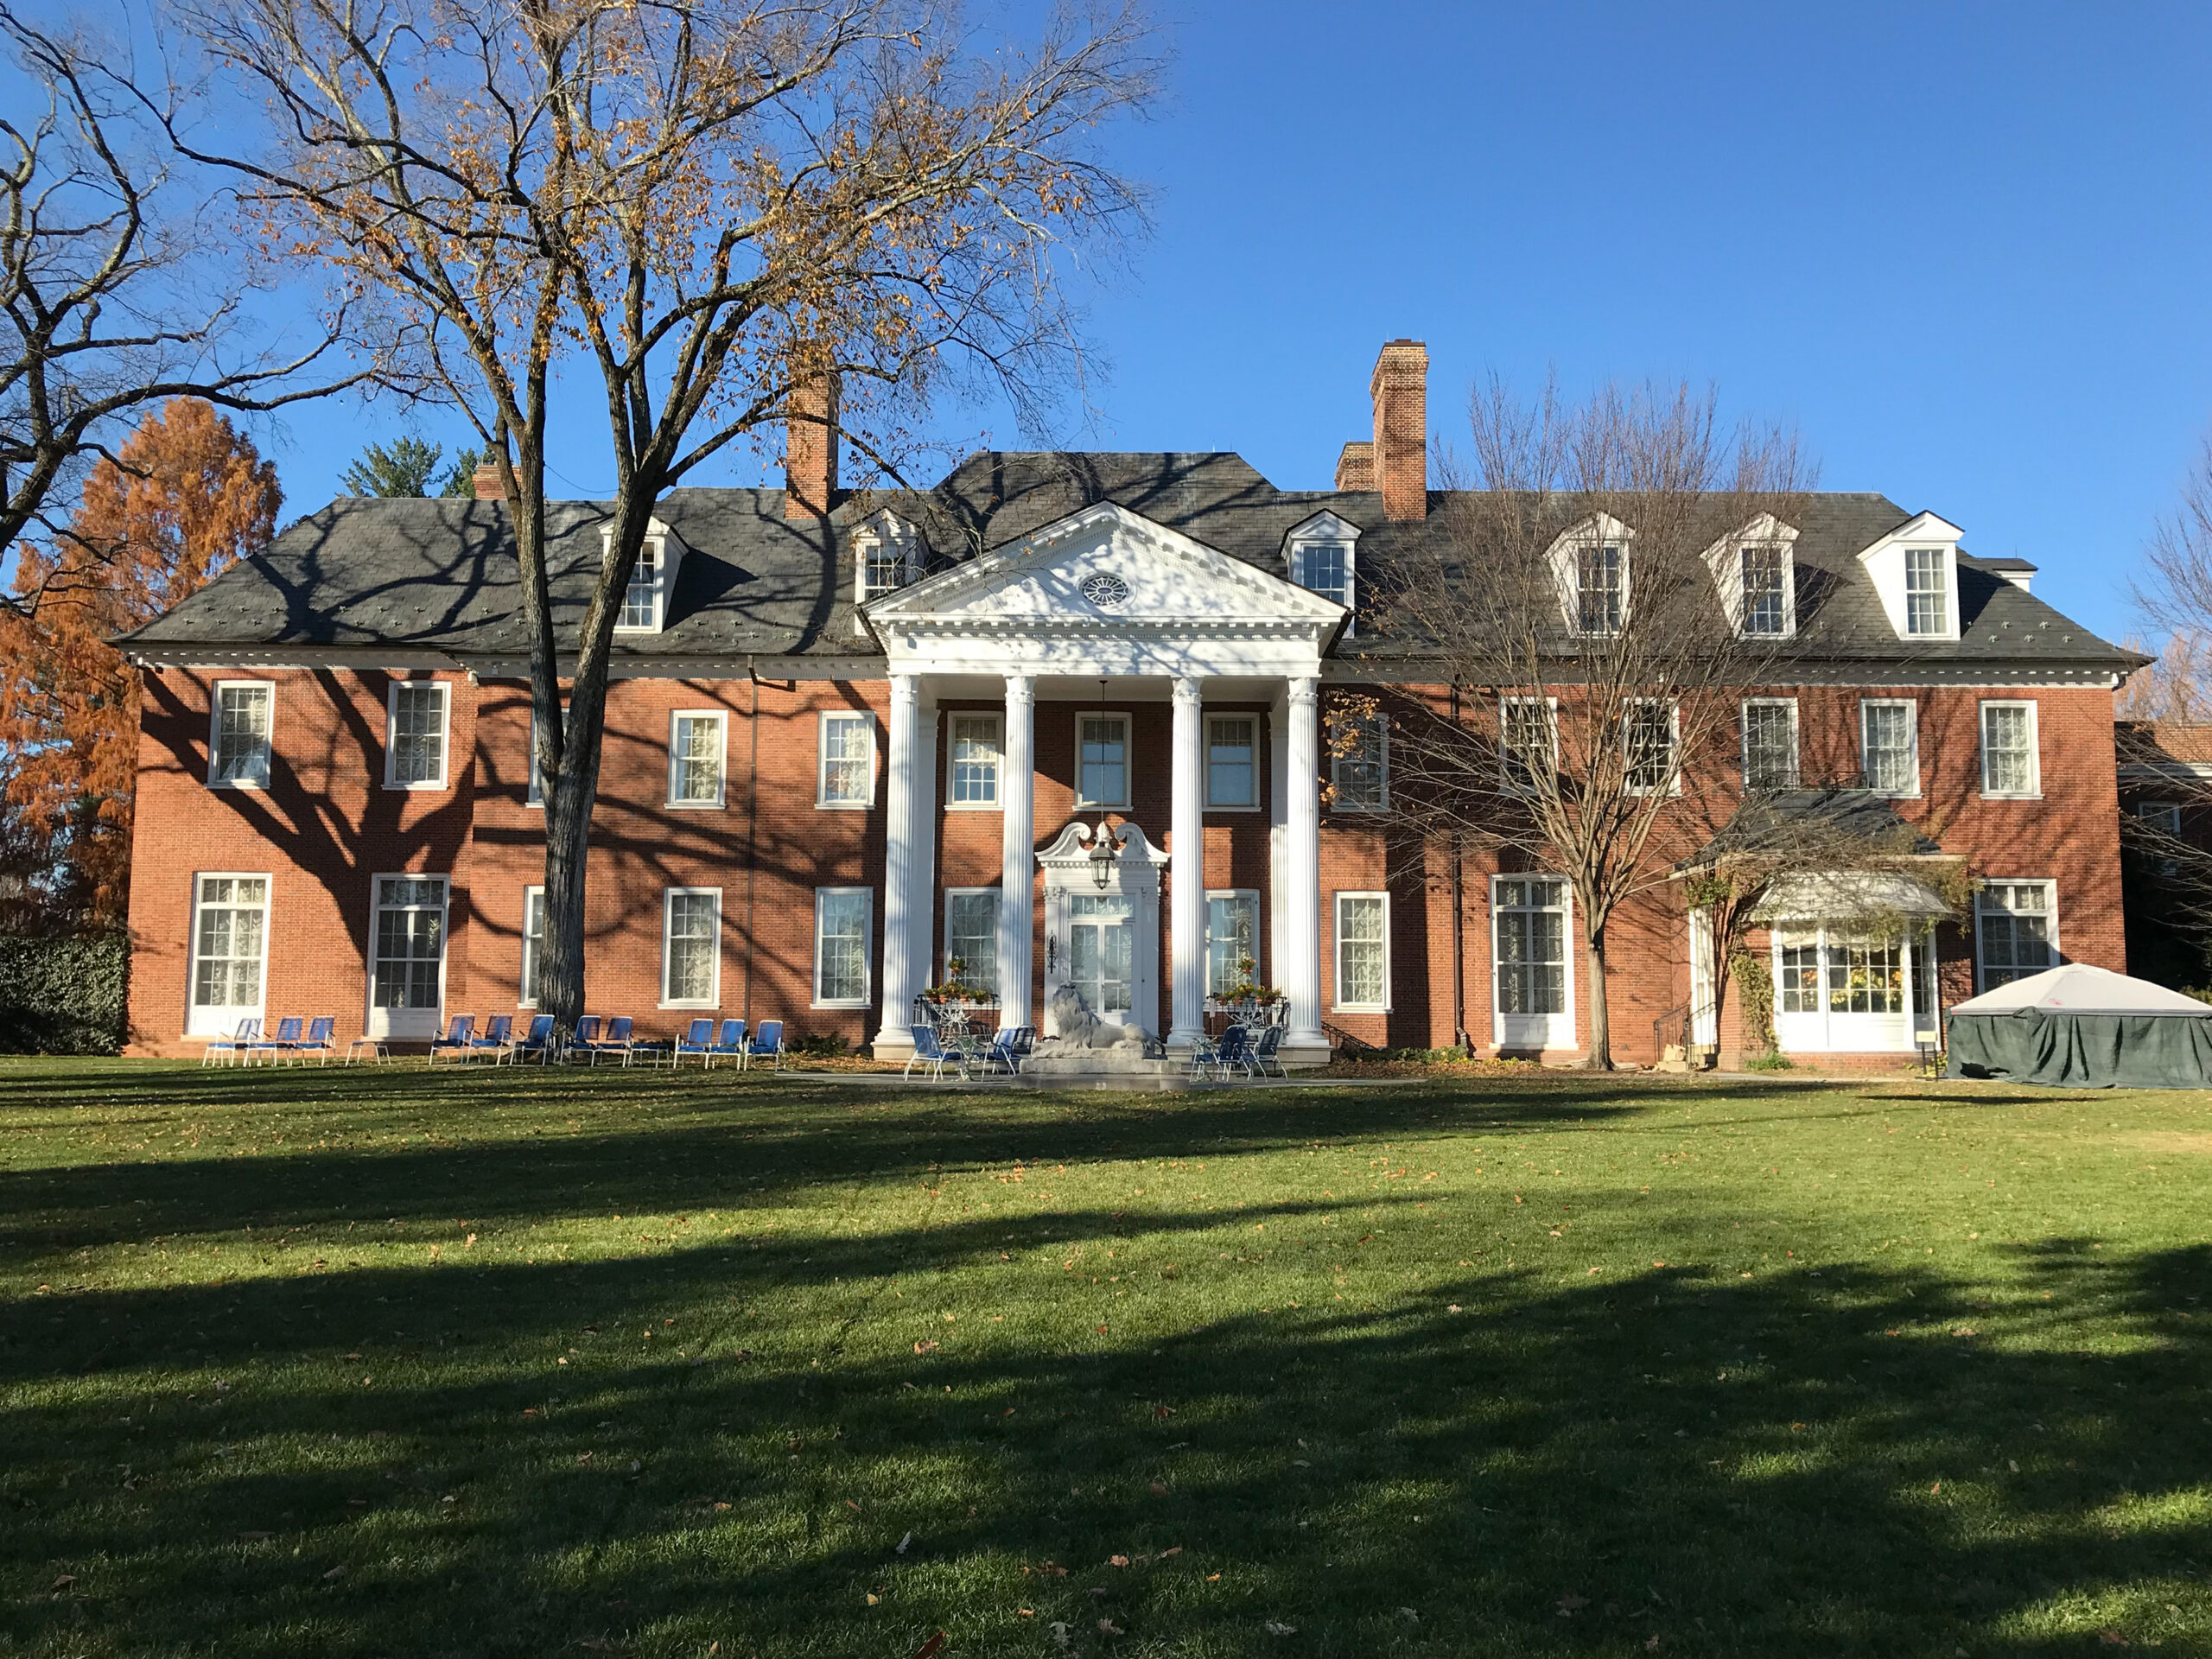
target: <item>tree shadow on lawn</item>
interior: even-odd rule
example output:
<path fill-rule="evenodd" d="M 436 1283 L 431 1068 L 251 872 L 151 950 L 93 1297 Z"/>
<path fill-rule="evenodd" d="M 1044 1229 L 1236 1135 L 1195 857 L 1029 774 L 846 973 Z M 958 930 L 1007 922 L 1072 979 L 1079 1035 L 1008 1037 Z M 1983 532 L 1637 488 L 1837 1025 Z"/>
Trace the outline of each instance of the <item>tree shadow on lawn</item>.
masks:
<path fill-rule="evenodd" d="M 5 1311 L 5 1630 L 23 1651 L 538 1655 L 591 1644 L 635 1654 L 908 1655 L 941 1625 L 955 1655 L 1058 1653 L 1045 1626 L 1063 1622 L 1074 1653 L 2082 1654 L 2106 1626 L 2136 1642 L 2205 1630 L 2206 1332 L 2196 1319 L 2140 1336 L 2203 1287 L 2212 1253 L 2196 1248 L 2107 1261 L 2067 1240 L 2019 1252 L 2005 1285 L 1959 1285 L 1930 1270 L 1844 1266 L 1741 1280 L 1712 1269 L 1654 1268 L 1611 1285 L 1478 1272 L 1369 1307 L 1255 1310 L 1234 1264 L 1166 1272 L 1187 1244 L 1152 1218 L 1091 1213 L 890 1232 L 860 1242 L 810 1236 L 578 1264 L 500 1265 L 85 1294 Z M 969 1275 L 943 1281 L 964 1317 L 944 1323 L 924 1275 L 929 1262 L 1021 1251 L 1045 1234 L 1122 1240 L 1143 1296 L 1118 1302 L 1013 1261 L 1001 1293 Z M 2134 1325 L 2133 1345 L 2101 1353 L 2051 1346 L 2070 1324 L 2096 1336 Z M 180 1379 L 172 1357 L 188 1332 L 207 1363 Z M 899 1269 L 906 1301 L 850 1277 Z"/>

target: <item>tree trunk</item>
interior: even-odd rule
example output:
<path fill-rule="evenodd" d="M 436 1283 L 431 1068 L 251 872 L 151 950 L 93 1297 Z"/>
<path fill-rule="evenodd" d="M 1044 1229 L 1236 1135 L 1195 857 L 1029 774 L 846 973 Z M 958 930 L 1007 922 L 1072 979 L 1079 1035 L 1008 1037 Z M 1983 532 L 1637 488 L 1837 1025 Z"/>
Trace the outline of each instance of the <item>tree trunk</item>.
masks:
<path fill-rule="evenodd" d="M 1588 964 L 1590 1041 L 1585 1069 L 1608 1071 L 1612 1070 L 1607 989 L 1605 929 L 1602 924 L 1589 933 L 1586 942 L 1586 960 Z"/>
<path fill-rule="evenodd" d="M 542 908 L 538 998 L 538 1011 L 553 1015 L 556 1032 L 566 1039 L 585 1007 L 584 918 L 591 804 L 565 775 L 547 792 L 544 893 Z M 567 759 L 578 758 L 578 746 L 570 744 Z"/>

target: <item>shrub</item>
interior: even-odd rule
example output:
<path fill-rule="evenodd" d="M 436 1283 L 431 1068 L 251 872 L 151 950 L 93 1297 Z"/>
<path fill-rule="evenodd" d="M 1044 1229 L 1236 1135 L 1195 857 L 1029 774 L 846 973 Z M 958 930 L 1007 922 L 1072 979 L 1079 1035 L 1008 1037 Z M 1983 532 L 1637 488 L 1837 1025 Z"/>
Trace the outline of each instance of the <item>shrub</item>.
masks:
<path fill-rule="evenodd" d="M 831 1058 L 842 1057 L 847 1051 L 846 1039 L 835 1033 L 803 1033 L 787 1044 L 788 1052 L 799 1056 L 818 1058 Z"/>
<path fill-rule="evenodd" d="M 127 1033 L 128 941 L 120 929 L 69 937 L 0 936 L 0 1052 L 54 1054 L 114 1054 L 120 1051 Z"/>

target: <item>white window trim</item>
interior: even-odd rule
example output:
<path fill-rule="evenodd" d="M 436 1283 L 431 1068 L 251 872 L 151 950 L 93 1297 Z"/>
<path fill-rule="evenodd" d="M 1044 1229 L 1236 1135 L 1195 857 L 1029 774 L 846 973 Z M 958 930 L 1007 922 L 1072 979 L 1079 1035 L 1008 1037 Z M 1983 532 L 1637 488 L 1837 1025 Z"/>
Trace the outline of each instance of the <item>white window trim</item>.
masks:
<path fill-rule="evenodd" d="M 1135 771 L 1134 720 L 1129 711 L 1077 705 L 1075 712 L 1073 749 L 1073 806 L 1077 810 L 1129 810 Z M 1083 789 L 1083 729 L 1084 721 L 1097 718 L 1113 719 L 1122 721 L 1123 753 L 1122 775 L 1123 791 L 1121 799 L 1100 800 L 1086 797 Z"/>
<path fill-rule="evenodd" d="M 543 810 L 545 804 L 538 771 L 537 756 L 538 728 L 538 717 L 533 703 L 529 712 L 524 774 L 524 805 L 527 809 Z"/>
<path fill-rule="evenodd" d="M 449 872 L 389 870 L 372 872 L 369 880 L 370 914 L 364 962 L 365 1033 L 391 1037 L 395 1040 L 421 1040 L 421 1037 L 404 1032 L 394 1033 L 390 1029 L 392 1014 L 420 1016 L 425 1010 L 379 1008 L 375 1002 L 378 918 L 384 907 L 380 902 L 381 884 L 386 880 L 435 880 L 440 884 L 440 908 L 438 1001 L 429 1024 L 431 1036 L 442 1036 L 446 1029 L 447 992 L 451 956 L 450 925 L 452 875 Z"/>
<path fill-rule="evenodd" d="M 1876 541 L 1858 556 L 1884 607 L 1896 639 L 1909 641 L 1958 640 L 1962 625 L 1958 595 L 1958 545 L 1964 531 L 1931 512 L 1923 512 Z M 1922 634 L 1910 632 L 1904 549 L 1937 549 L 1948 556 L 1944 562 L 1948 632 Z"/>
<path fill-rule="evenodd" d="M 640 550 L 640 555 L 651 554 L 655 561 L 652 595 L 652 620 L 650 625 L 625 624 L 621 619 L 627 607 L 628 583 L 616 602 L 616 619 L 613 632 L 618 634 L 640 635 L 658 634 L 664 630 L 677 572 L 683 556 L 683 545 L 658 518 L 651 520 Z M 613 527 L 611 523 L 601 526 L 602 556 L 610 550 Z"/>
<path fill-rule="evenodd" d="M 1922 793 L 1922 770 L 1918 743 L 1917 704 L 1916 699 L 1899 698 L 1863 697 L 1859 699 L 1859 742 L 1861 785 L 1871 793 L 1883 798 L 1900 799 L 1918 798 Z M 1867 741 L 1866 711 L 1874 706 L 1901 706 L 1910 709 L 1912 786 L 1907 791 L 1877 790 L 1867 781 L 1869 747 Z"/>
<path fill-rule="evenodd" d="M 1389 812 L 1390 799 L 1390 721 L 1388 715 L 1378 711 L 1375 719 L 1380 728 L 1381 751 L 1381 783 L 1380 799 L 1373 804 L 1347 802 L 1343 797 L 1340 772 L 1350 757 L 1332 752 L 1329 757 L 1331 794 L 1329 807 L 1330 814 L 1377 814 Z"/>
<path fill-rule="evenodd" d="M 276 683 L 268 680 L 219 679 L 212 683 L 207 785 L 212 789 L 265 791 L 273 768 L 276 704 Z M 257 689 L 266 692 L 269 716 L 262 760 L 262 776 L 257 779 L 225 779 L 217 775 L 221 732 L 222 693 L 228 689 Z"/>
<path fill-rule="evenodd" d="M 815 895 L 810 1007 L 820 1009 L 867 1009 L 873 1004 L 874 889 L 862 887 L 816 887 Z M 868 899 L 861 943 L 862 991 L 857 998 L 823 999 L 822 995 L 823 900 L 827 895 L 866 894 Z M 910 1010 L 888 1010 L 886 1018 L 901 1028 L 912 1016 Z"/>
<path fill-rule="evenodd" d="M 1630 765 L 1630 744 L 1633 728 L 1633 712 L 1624 721 L 1622 735 L 1624 793 L 1639 799 L 1655 795 L 1678 796 L 1683 791 L 1683 768 L 1679 725 L 1679 702 L 1675 698 L 1644 696 L 1624 698 L 1624 706 L 1630 710 L 1663 704 L 1668 710 L 1669 734 L 1669 781 L 1663 788 L 1655 789 L 1630 783 L 1627 776 Z"/>
<path fill-rule="evenodd" d="M 998 812 L 1003 810 L 1007 790 L 1005 726 L 1002 712 L 975 709 L 945 710 L 944 772 L 942 798 L 947 812 Z M 988 801 L 959 801 L 955 798 L 954 781 L 959 721 L 977 719 L 991 722 L 995 728 L 996 761 L 995 769 L 993 798 Z"/>
<path fill-rule="evenodd" d="M 1977 719 L 1980 764 L 1982 798 L 1993 800 L 2038 800 L 2042 799 L 2038 704 L 2037 700 L 2022 698 L 1988 698 L 1979 702 Z M 2029 787 L 2022 791 L 2002 791 L 1991 788 L 1989 781 L 1991 769 L 1986 723 L 1987 711 L 1993 708 L 2025 708 L 2029 743 Z"/>
<path fill-rule="evenodd" d="M 1260 903 L 1262 896 L 1258 889 L 1208 889 L 1204 896 L 1207 906 L 1205 938 L 1202 942 L 1202 963 L 1210 968 L 1211 958 L 1211 901 L 1217 899 L 1244 899 L 1251 902 L 1253 924 L 1252 953 L 1255 964 L 1255 982 L 1264 983 L 1264 968 L 1267 959 L 1261 936 L 1265 913 Z M 1216 995 L 1209 988 L 1206 995 Z M 1388 925 L 1386 906 L 1386 940 Z"/>
<path fill-rule="evenodd" d="M 270 936 L 273 930 L 274 887 L 273 872 L 213 870 L 194 872 L 191 877 L 191 900 L 188 924 L 184 1034 L 189 1038 L 231 1037 L 239 1020 L 266 1017 L 270 992 L 268 963 Z M 258 982 L 262 1001 L 251 1007 L 226 1005 L 220 1016 L 225 1025 L 220 1031 L 194 1031 L 194 1013 L 201 1007 L 192 1001 L 197 981 L 199 918 L 202 906 L 201 883 L 209 880 L 259 880 L 264 883 Z"/>
<path fill-rule="evenodd" d="M 414 679 L 392 680 L 387 686 L 387 716 L 385 737 L 385 788 L 395 790 L 435 791 L 448 789 L 452 768 L 451 683 L 446 682 Z M 428 686 L 437 691 L 440 713 L 440 772 L 437 779 L 404 783 L 396 780 L 397 706 L 403 689 L 418 689 Z"/>
<path fill-rule="evenodd" d="M 1344 890 L 1333 893 L 1332 912 L 1332 1011 L 1341 1013 L 1389 1013 L 1391 1008 L 1391 910 L 1387 892 L 1374 890 Z M 1382 972 L 1383 1000 L 1376 1003 L 1349 1003 L 1342 1001 L 1344 937 L 1341 914 L 1346 899 L 1374 899 L 1381 902 L 1382 922 Z"/>
<path fill-rule="evenodd" d="M 1358 586 L 1358 543 L 1360 529 L 1334 514 L 1325 512 L 1293 528 L 1286 538 L 1286 569 L 1293 584 L 1306 588 L 1304 562 L 1305 549 L 1314 544 L 1342 545 L 1345 553 L 1345 592 L 1343 602 L 1347 613 L 1342 633 L 1349 639 L 1355 632 Z"/>
<path fill-rule="evenodd" d="M 872 711 L 862 709 L 828 709 L 817 711 L 817 809 L 827 810 L 868 811 L 874 809 L 878 786 L 878 753 L 877 718 Z M 830 800 L 826 796 L 827 769 L 830 763 L 826 745 L 827 725 L 834 719 L 864 721 L 868 741 L 867 765 L 869 786 L 865 798 L 858 801 Z"/>
<path fill-rule="evenodd" d="M 2014 877 L 1993 875 L 1984 878 L 1980 887 L 1975 893 L 1973 907 L 1974 977 L 1977 994 L 1986 989 L 1984 953 L 1985 936 L 1981 924 L 1984 912 L 1982 904 L 1983 892 L 1993 887 L 2039 886 L 2046 891 L 2047 944 L 2055 967 L 2064 963 L 2057 889 L 2055 878 Z"/>
<path fill-rule="evenodd" d="M 1795 588 L 1794 543 L 1800 531 L 1764 512 L 1738 531 L 1713 543 L 1702 556 L 1713 574 L 1722 607 L 1738 639 L 1752 640 L 1787 640 L 1795 638 L 1798 625 Z M 1745 552 L 1754 548 L 1779 550 L 1783 556 L 1783 629 L 1778 634 L 1751 634 L 1745 632 L 1744 578 Z"/>
<path fill-rule="evenodd" d="M 1802 787 L 1802 760 L 1798 702 L 1796 697 L 1764 696 L 1743 698 L 1739 709 L 1739 769 L 1745 790 L 1751 790 L 1749 741 L 1750 710 L 1756 707 L 1781 707 L 1788 709 L 1791 784 L 1787 787 Z"/>
<path fill-rule="evenodd" d="M 2177 836 L 2181 832 L 2183 804 L 2167 799 L 2146 798 L 2134 802 L 2133 816 L 2140 822 L 2149 824 L 2160 832 Z"/>
<path fill-rule="evenodd" d="M 953 901 L 958 898 L 970 898 L 989 895 L 1003 905 L 1001 886 L 947 887 L 944 891 L 942 931 L 943 948 L 939 955 L 940 984 L 950 977 L 949 963 L 953 955 L 951 919 Z M 996 944 L 995 919 L 994 939 L 994 977 L 996 978 Z"/>
<path fill-rule="evenodd" d="M 661 944 L 661 966 L 658 1007 L 665 1009 L 718 1009 L 721 1004 L 721 974 L 723 942 L 722 888 L 704 887 L 672 887 L 664 888 Z M 679 999 L 670 995 L 670 973 L 672 964 L 671 936 L 674 901 L 677 897 L 709 896 L 714 899 L 715 929 L 709 995 L 702 999 Z"/>
<path fill-rule="evenodd" d="M 1506 746 L 1508 736 L 1508 711 L 1510 708 L 1543 704 L 1548 740 L 1548 769 L 1555 775 L 1559 767 L 1560 736 L 1558 715 L 1559 701 L 1555 696 L 1536 696 L 1523 695 L 1501 696 L 1499 700 L 1499 740 L 1502 762 L 1512 753 Z M 1505 779 L 1509 788 L 1512 787 L 1509 772 Z"/>
<path fill-rule="evenodd" d="M 1566 632 L 1576 639 L 1617 639 L 1630 626 L 1633 615 L 1633 530 L 1611 515 L 1600 512 L 1557 537 L 1546 553 L 1559 594 Z M 1579 555 L 1586 547 L 1618 545 L 1621 555 L 1620 621 L 1614 631 L 1586 632 L 1581 626 Z"/>
<path fill-rule="evenodd" d="M 531 958 L 529 924 L 531 899 L 534 894 L 543 906 L 544 889 L 542 886 L 526 886 L 524 890 L 522 918 L 518 944 L 518 1008 L 535 1009 L 539 1006 L 538 999 L 529 995 L 531 982 Z"/>
<path fill-rule="evenodd" d="M 1525 1021 L 1563 1021 L 1564 1042 L 1558 1046 L 1571 1049 L 1576 1045 L 1580 967 L 1574 923 L 1574 896 L 1571 884 L 1556 873 L 1539 870 L 1493 874 L 1490 887 L 1491 937 L 1489 965 L 1493 1044 L 1506 1046 L 1505 1021 L 1509 1019 Z M 1561 887 L 1562 1011 L 1556 1014 L 1510 1014 L 1503 1009 L 1499 944 L 1500 918 L 1503 910 L 1498 897 L 1499 886 L 1510 880 L 1560 880 Z M 1562 1034 L 1554 1030 L 1547 1035 Z"/>
<path fill-rule="evenodd" d="M 1262 759 L 1266 733 L 1264 716 L 1256 712 L 1202 713 L 1205 801 L 1204 810 L 1209 812 L 1258 812 L 1265 810 Z M 1218 803 L 1213 799 L 1211 722 L 1216 719 L 1249 721 L 1252 732 L 1252 753 L 1251 771 L 1254 798 L 1250 804 Z"/>
<path fill-rule="evenodd" d="M 709 810 L 724 808 L 728 778 L 728 710 L 713 709 L 679 709 L 670 711 L 668 726 L 665 806 L 674 810 Z M 679 759 L 677 745 L 677 721 L 683 720 L 711 720 L 716 724 L 718 756 L 715 794 L 711 800 L 679 799 L 677 793 Z"/>
<path fill-rule="evenodd" d="M 855 633 L 866 636 L 868 624 L 857 611 L 877 599 L 888 596 L 921 579 L 927 557 L 917 528 L 887 511 L 878 513 L 854 530 L 850 537 L 854 553 Z M 899 580 L 890 587 L 872 589 L 868 583 L 868 552 L 888 541 L 899 549 Z"/>

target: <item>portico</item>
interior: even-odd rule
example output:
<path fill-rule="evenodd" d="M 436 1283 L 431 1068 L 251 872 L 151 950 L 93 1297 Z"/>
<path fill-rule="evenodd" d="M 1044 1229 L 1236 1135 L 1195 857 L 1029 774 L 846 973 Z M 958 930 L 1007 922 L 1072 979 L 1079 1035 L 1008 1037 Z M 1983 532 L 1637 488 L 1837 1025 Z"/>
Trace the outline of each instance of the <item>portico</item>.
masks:
<path fill-rule="evenodd" d="M 905 1052 L 913 997 L 931 982 L 938 863 L 936 840 L 939 709 L 993 702 L 1000 711 L 995 788 L 1001 825 L 995 963 L 1002 1025 L 1039 1025 L 1037 944 L 1043 936 L 1046 986 L 1071 983 L 1128 1007 L 1093 1011 L 1140 1026 L 1178 1051 L 1202 1034 L 1207 973 L 1208 709 L 1234 709 L 1250 744 L 1250 811 L 1267 825 L 1267 972 L 1288 1000 L 1285 1058 L 1314 1063 L 1328 1052 L 1320 1022 L 1319 850 L 1320 657 L 1347 614 L 1342 606 L 1112 504 L 1090 508 L 999 550 L 874 600 L 864 613 L 889 658 L 886 887 L 877 1053 Z M 1172 710 L 1165 857 L 1132 816 L 1137 776 L 1153 797 L 1162 756 L 1132 752 L 1130 713 L 1167 703 Z M 1037 823 L 1039 708 L 1073 715 L 1072 808 L 1060 822 Z M 1107 882 L 1093 885 L 1098 825 L 1109 825 L 1113 858 Z M 1152 980 L 1163 929 L 1167 948 L 1165 1008 Z"/>

